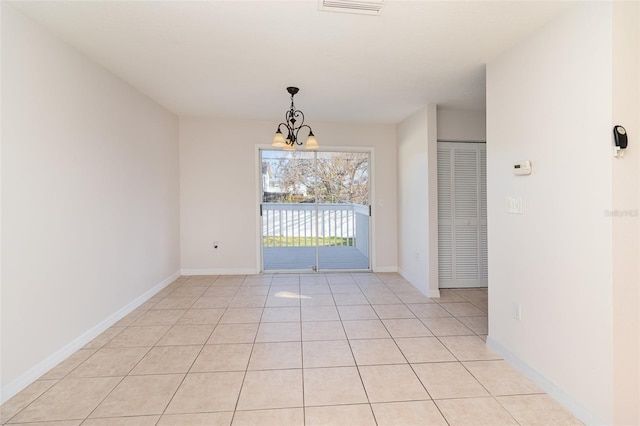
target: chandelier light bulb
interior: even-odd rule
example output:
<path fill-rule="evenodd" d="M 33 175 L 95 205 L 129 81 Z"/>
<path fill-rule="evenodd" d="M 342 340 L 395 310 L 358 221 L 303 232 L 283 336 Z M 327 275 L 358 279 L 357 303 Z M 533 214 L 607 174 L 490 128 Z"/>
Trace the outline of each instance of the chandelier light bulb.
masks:
<path fill-rule="evenodd" d="M 311 131 L 307 139 L 306 145 L 306 149 L 311 150 L 318 149 L 319 145 L 315 136 Z"/>
<path fill-rule="evenodd" d="M 283 148 L 286 146 L 285 141 L 285 139 L 282 133 L 278 127 L 273 139 L 272 146 L 276 148 Z"/>

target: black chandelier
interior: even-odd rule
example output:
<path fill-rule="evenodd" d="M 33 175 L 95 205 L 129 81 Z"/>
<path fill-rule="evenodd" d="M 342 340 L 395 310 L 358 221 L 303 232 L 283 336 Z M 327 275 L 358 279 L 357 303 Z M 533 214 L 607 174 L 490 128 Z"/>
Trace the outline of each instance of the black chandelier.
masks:
<path fill-rule="evenodd" d="M 309 125 L 304 124 L 304 115 L 302 111 L 295 109 L 293 97 L 300 90 L 296 87 L 287 87 L 287 91 L 291 96 L 291 104 L 290 108 L 285 115 L 285 122 L 280 123 L 277 128 L 275 135 L 273 139 L 272 146 L 276 148 L 281 148 L 285 150 L 296 150 L 296 145 L 301 146 L 304 144 L 298 138 L 299 131 L 303 128 L 308 128 L 309 132 L 306 142 L 305 149 L 317 149 L 319 146 L 311 128 Z M 285 126 L 287 135 L 286 138 L 281 130 L 281 126 Z"/>

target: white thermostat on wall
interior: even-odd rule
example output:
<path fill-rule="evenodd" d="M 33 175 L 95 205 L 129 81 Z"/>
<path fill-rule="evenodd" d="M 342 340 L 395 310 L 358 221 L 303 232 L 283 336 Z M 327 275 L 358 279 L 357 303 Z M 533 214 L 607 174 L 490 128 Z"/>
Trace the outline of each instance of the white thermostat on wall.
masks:
<path fill-rule="evenodd" d="M 514 163 L 513 167 L 513 171 L 514 175 L 530 175 L 532 171 L 531 162 L 527 160 L 527 161 L 516 163 Z"/>

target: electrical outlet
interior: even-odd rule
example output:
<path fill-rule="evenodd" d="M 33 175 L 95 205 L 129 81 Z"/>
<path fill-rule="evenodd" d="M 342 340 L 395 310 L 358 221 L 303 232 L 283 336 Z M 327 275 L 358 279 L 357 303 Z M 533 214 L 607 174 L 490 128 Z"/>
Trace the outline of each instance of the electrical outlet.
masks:
<path fill-rule="evenodd" d="M 516 214 L 523 214 L 522 197 L 516 196 L 508 196 L 510 197 L 506 197 L 506 209 L 507 213 Z"/>
<path fill-rule="evenodd" d="M 514 319 L 518 320 L 519 322 L 521 319 L 521 305 L 518 303 L 513 302 L 513 312 L 512 314 Z"/>

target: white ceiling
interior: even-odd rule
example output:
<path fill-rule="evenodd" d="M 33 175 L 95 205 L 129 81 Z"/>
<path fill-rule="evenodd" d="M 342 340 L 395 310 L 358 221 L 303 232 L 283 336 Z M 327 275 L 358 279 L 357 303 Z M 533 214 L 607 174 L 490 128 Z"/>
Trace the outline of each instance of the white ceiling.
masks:
<path fill-rule="evenodd" d="M 320 11 L 316 0 L 280 1 L 229 1 L 69 1 L 15 2 L 11 3 L 76 48 L 176 114 L 264 119 L 281 119 L 290 104 L 286 86 L 300 86 L 300 93 L 295 97 L 296 107 L 304 111 L 308 120 L 397 123 L 428 102 L 446 108 L 485 109 L 485 64 L 569 7 L 570 2 L 550 1 L 415 1 L 386 0 L 379 17 Z"/>

